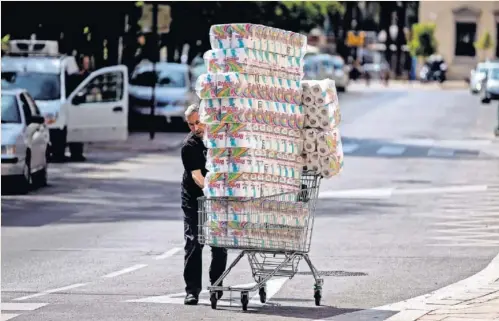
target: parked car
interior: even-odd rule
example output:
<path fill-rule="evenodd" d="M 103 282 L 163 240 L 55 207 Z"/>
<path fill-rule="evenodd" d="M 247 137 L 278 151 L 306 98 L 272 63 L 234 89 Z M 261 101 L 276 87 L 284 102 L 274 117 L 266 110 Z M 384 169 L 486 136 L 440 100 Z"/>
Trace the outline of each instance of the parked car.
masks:
<path fill-rule="evenodd" d="M 50 131 L 51 147 L 54 158 L 63 159 L 67 143 L 83 143 L 103 141 L 122 141 L 127 139 L 128 135 L 127 121 L 128 109 L 128 70 L 126 66 L 113 66 L 102 68 L 93 72 L 83 80 L 79 73 L 79 69 L 74 56 L 61 55 L 58 51 L 58 45 L 56 41 L 26 40 L 11 40 L 8 54 L 2 57 L 2 85 L 9 84 L 15 87 L 26 89 L 35 101 L 45 119 L 46 124 Z"/>
<path fill-rule="evenodd" d="M 48 127 L 45 124 L 45 120 L 33 99 L 25 89 L 9 89 L 3 88 L 1 96 L 1 164 L 2 180 L 5 187 L 15 187 L 24 193 L 30 190 L 32 182 L 39 186 L 47 185 L 48 148 L 50 140 Z M 5 182 L 13 180 L 12 184 L 5 184 Z"/>
<path fill-rule="evenodd" d="M 492 62 L 487 64 L 485 75 L 485 78 L 482 83 L 481 94 L 481 99 L 482 103 L 490 103 L 491 100 L 499 100 L 499 62 Z"/>
<path fill-rule="evenodd" d="M 155 97 L 155 111 L 154 109 L 155 121 L 159 118 L 174 127 L 185 126 L 185 111 L 189 104 L 195 101 L 191 88 L 191 83 L 189 75 L 189 66 L 184 64 L 170 63 L 156 63 L 156 74 L 153 73 L 153 63 L 142 64 L 136 67 L 130 79 L 130 127 L 136 129 L 141 129 L 141 127 L 149 123 L 152 105 L 153 95 L 153 86 Z"/>
<path fill-rule="evenodd" d="M 349 84 L 349 71 L 343 59 L 339 56 L 335 56 L 327 54 L 314 54 L 304 58 L 304 79 L 307 80 L 315 79 L 319 80 L 328 78 L 335 81 L 336 87 L 339 92 L 344 92 Z"/>
<path fill-rule="evenodd" d="M 470 73 L 470 77 L 469 88 L 471 93 L 474 94 L 478 94 L 481 90 L 482 85 L 486 75 L 486 70 L 487 62 L 483 62 L 478 64 L 477 64 L 476 68 L 471 70 Z"/>

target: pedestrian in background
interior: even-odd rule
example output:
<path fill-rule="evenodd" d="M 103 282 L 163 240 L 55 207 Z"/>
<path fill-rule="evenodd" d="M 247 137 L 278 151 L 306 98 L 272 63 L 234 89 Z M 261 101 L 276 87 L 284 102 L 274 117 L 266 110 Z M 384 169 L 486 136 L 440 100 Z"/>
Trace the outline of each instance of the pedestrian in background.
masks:
<path fill-rule="evenodd" d="M 181 188 L 182 208 L 184 215 L 184 235 L 185 243 L 184 278 L 186 285 L 186 296 L 184 302 L 187 305 L 197 305 L 199 298 L 199 294 L 202 288 L 202 250 L 203 246 L 199 243 L 198 234 L 198 197 L 203 196 L 204 179 L 207 173 L 205 166 L 207 149 L 204 144 L 202 138 L 204 133 L 205 125 L 200 122 L 199 111 L 198 105 L 194 104 L 189 106 L 185 113 L 190 132 L 184 142 L 181 151 L 181 156 L 184 170 Z M 211 247 L 212 257 L 209 274 L 211 284 L 213 285 L 226 269 L 227 257 L 227 249 L 223 248 Z M 222 297 L 223 291 L 218 292 L 218 298 Z"/>

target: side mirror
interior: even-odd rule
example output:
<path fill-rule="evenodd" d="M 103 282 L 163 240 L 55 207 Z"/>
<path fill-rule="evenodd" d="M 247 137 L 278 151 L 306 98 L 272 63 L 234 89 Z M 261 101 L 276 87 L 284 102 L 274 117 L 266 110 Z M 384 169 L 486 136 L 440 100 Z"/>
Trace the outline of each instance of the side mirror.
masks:
<path fill-rule="evenodd" d="M 73 105 L 78 105 L 82 104 L 86 102 L 86 98 L 84 93 L 82 92 L 80 92 L 76 94 L 73 99 L 72 102 Z"/>
<path fill-rule="evenodd" d="M 41 116 L 35 115 L 31 117 L 30 122 L 31 123 L 40 124 L 44 124 L 45 120 L 43 116 Z"/>

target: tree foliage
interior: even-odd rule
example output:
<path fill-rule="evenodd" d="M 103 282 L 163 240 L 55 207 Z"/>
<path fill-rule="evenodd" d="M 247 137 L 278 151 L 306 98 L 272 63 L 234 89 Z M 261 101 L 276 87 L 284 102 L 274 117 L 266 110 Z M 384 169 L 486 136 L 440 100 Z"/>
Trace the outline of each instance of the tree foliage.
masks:
<path fill-rule="evenodd" d="M 418 23 L 413 25 L 412 30 L 412 38 L 409 44 L 409 48 L 411 55 L 421 57 L 427 57 L 437 52 L 438 43 L 437 42 L 434 33 L 435 33 L 436 25 L 432 23 Z"/>
<path fill-rule="evenodd" d="M 475 48 L 478 50 L 483 50 L 485 51 L 490 49 L 493 48 L 494 42 L 493 44 L 492 38 L 489 32 L 487 31 L 480 37 L 478 41 L 474 43 Z"/>

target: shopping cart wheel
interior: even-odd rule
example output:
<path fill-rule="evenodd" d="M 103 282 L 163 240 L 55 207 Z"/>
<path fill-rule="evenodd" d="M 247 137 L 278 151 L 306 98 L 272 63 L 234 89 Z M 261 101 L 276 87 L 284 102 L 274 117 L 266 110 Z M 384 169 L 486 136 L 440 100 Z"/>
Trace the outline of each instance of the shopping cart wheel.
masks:
<path fill-rule="evenodd" d="M 217 307 L 218 293 L 215 291 L 214 291 L 210 293 L 210 297 L 211 307 L 212 309 L 216 309 Z"/>
<path fill-rule="evenodd" d="M 262 287 L 262 289 L 261 287 L 259 291 L 260 301 L 261 303 L 265 303 L 266 301 L 266 292 L 264 287 Z"/>
<path fill-rule="evenodd" d="M 241 292 L 241 299 L 242 307 L 243 311 L 247 311 L 248 304 L 249 302 L 249 293 L 247 292 Z"/>
<path fill-rule="evenodd" d="M 320 306 L 321 302 L 321 290 L 315 290 L 314 293 L 315 302 L 316 306 Z"/>

